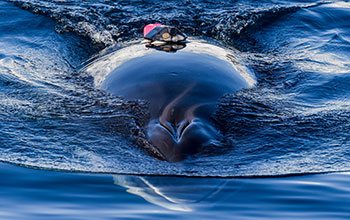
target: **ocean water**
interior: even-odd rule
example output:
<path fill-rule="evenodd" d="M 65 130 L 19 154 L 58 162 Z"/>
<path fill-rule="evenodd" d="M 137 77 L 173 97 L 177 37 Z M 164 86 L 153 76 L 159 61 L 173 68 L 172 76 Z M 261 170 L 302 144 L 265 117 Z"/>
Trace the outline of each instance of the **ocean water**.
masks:
<path fill-rule="evenodd" d="M 198 219 L 350 219 L 350 132 L 350 80 L 350 1 L 239 1 L 128 1 L 10 0 L 0 2 L 0 195 L 0 219 L 140 219 L 189 218 Z M 94 86 L 94 77 L 83 68 L 91 62 L 140 40 L 143 26 L 155 22 L 176 25 L 192 38 L 206 41 L 234 51 L 241 63 L 254 72 L 257 81 L 256 86 L 222 97 L 219 101 L 213 119 L 221 129 L 225 139 L 221 148 L 199 154 L 177 163 L 160 161 L 150 156 L 140 143 L 146 143 L 144 127 L 148 117 L 147 104 L 142 100 L 126 100 L 112 95 Z"/>

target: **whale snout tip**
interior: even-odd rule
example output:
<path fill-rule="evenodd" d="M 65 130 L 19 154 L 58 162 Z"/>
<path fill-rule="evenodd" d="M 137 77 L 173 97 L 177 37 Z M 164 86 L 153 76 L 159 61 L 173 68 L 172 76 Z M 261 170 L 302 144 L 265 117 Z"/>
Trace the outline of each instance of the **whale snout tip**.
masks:
<path fill-rule="evenodd" d="M 163 155 L 164 159 L 169 162 L 178 162 L 184 160 L 188 155 L 193 155 L 210 146 L 216 145 L 219 133 L 210 123 L 201 120 L 196 118 L 192 120 L 185 120 L 175 125 L 167 122 L 160 122 L 155 120 L 150 122 L 148 126 L 147 133 L 148 138 L 151 144 L 157 148 L 159 152 Z"/>

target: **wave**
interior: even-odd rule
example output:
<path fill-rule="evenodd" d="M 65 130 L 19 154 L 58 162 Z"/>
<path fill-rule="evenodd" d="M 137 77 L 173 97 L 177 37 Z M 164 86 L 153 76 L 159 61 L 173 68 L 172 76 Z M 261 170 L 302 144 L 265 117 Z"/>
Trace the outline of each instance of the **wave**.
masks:
<path fill-rule="evenodd" d="M 304 8 L 308 8 L 328 3 L 328 1 L 323 1 L 307 4 L 295 3 L 291 5 L 281 4 L 277 4 L 274 2 L 241 2 L 237 3 L 225 2 L 220 2 L 219 8 L 216 1 L 172 1 L 168 2 L 160 1 L 136 1 L 132 2 L 116 1 L 106 1 L 102 0 L 90 2 L 89 1 L 51 0 L 47 1 L 41 0 L 8 0 L 17 6 L 35 13 L 43 14 L 57 20 L 56 32 L 60 33 L 65 32 L 73 32 L 77 34 L 90 39 L 95 46 L 100 47 L 112 46 L 116 43 L 140 38 L 143 26 L 150 23 L 158 22 L 177 26 L 184 30 L 187 35 L 213 38 L 228 43 L 232 44 L 237 37 L 246 29 L 264 22 L 269 22 L 287 14 L 292 13 Z"/>

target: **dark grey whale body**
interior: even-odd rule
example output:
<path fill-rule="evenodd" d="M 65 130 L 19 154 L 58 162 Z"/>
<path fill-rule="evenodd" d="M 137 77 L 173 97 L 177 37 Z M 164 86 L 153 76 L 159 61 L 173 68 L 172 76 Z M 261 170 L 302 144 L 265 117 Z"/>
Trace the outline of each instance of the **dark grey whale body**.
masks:
<path fill-rule="evenodd" d="M 158 51 L 131 59 L 130 59 L 120 65 L 107 75 L 102 83 L 101 87 L 113 94 L 123 96 L 127 99 L 141 99 L 146 100 L 149 104 L 151 117 L 147 129 L 147 136 L 150 143 L 157 148 L 167 161 L 172 162 L 180 161 L 186 158 L 187 155 L 192 155 L 200 151 L 204 148 L 217 144 L 220 133 L 215 127 L 211 120 L 211 116 L 214 112 L 218 99 L 226 93 L 232 93 L 243 88 L 249 87 L 249 84 L 239 71 L 236 70 L 231 63 L 208 54 L 183 51 L 179 51 L 175 53 L 169 53 Z"/>

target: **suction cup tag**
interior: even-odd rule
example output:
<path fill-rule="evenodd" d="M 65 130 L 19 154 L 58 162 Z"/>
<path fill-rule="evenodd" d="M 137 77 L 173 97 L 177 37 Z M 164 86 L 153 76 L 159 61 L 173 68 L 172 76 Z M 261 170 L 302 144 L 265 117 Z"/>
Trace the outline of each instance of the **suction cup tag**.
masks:
<path fill-rule="evenodd" d="M 143 31 L 144 37 L 146 40 L 153 41 L 159 41 L 176 43 L 185 41 L 187 37 L 187 36 L 178 29 L 176 27 L 158 24 L 149 24 L 145 26 Z"/>

